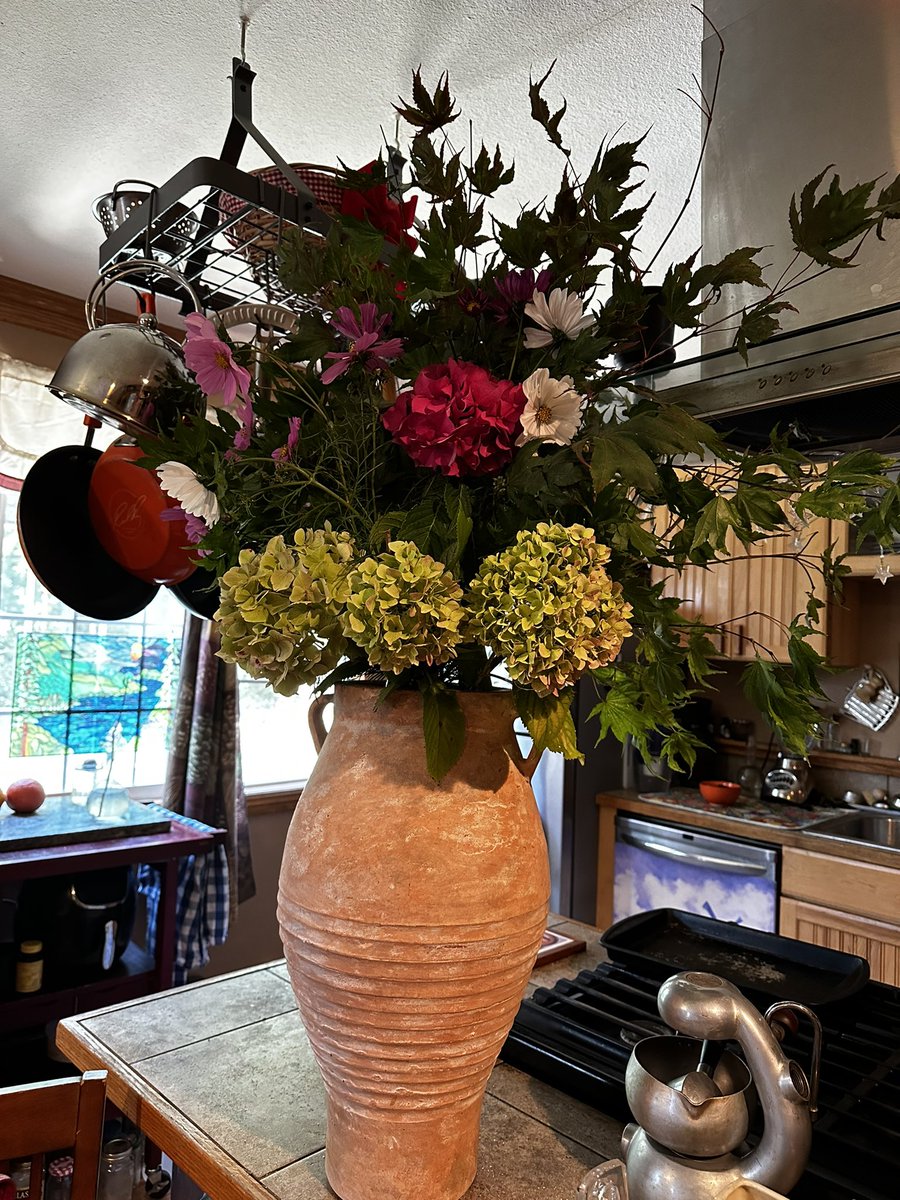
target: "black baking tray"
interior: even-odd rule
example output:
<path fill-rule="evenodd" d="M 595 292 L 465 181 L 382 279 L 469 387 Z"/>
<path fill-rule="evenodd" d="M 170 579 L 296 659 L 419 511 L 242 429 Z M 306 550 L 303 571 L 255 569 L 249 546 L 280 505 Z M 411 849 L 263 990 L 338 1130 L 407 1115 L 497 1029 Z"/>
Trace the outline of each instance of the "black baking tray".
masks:
<path fill-rule="evenodd" d="M 814 1006 L 845 999 L 862 989 L 869 980 L 869 964 L 864 958 L 736 924 L 673 909 L 658 909 L 629 916 L 608 928 L 600 940 L 609 958 L 660 980 L 679 970 L 701 970 L 722 976 L 742 990 L 777 999 L 789 999 Z"/>

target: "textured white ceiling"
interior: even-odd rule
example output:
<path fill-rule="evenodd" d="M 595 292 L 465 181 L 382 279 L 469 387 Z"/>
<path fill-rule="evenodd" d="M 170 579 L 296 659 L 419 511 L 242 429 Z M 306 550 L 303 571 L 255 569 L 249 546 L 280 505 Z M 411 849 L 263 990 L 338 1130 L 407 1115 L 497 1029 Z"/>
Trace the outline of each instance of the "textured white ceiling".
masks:
<path fill-rule="evenodd" d="M 650 167 L 650 187 L 659 193 L 646 225 L 645 250 L 655 247 L 684 198 L 700 142 L 697 110 L 677 89 L 691 87 L 691 73 L 699 70 L 701 23 L 688 0 L 329 0 L 250 0 L 252 15 L 246 57 L 258 75 L 254 91 L 254 120 L 287 160 L 361 165 L 373 157 L 381 141 L 380 126 L 393 133 L 392 102 L 408 89 L 409 71 L 421 62 L 425 79 L 433 81 L 444 68 L 478 139 L 500 143 L 517 168 L 514 200 L 531 200 L 556 188 L 562 163 L 528 113 L 528 74 L 542 74 L 555 57 L 559 63 L 545 91 L 551 104 L 565 94 L 570 104 L 564 129 L 578 161 L 587 163 L 605 132 L 634 138 L 650 128 L 643 156 Z M 5 47 L 0 101 L 0 273 L 80 296 L 94 279 L 101 231 L 90 212 L 91 201 L 121 178 L 134 177 L 161 183 L 195 156 L 218 155 L 230 115 L 230 63 L 239 46 L 237 0 L 0 0 L 0 36 Z M 695 248 L 700 223 L 695 211 L 670 245 L 673 255 Z M 261 166 L 265 156 L 248 146 L 241 166 Z"/>

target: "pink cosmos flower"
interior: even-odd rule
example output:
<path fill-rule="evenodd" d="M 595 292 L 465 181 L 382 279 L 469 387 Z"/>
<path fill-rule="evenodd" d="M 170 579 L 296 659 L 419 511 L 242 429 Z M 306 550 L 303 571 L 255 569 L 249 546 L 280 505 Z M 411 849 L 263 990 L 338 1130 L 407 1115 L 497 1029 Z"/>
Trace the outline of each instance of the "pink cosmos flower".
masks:
<path fill-rule="evenodd" d="M 253 429 L 254 415 L 251 401 L 248 397 L 234 414 L 240 422 L 240 427 L 235 433 L 233 440 L 233 450 L 238 451 L 243 451 L 249 448 Z M 232 451 L 228 451 L 225 455 L 227 459 Z"/>
<path fill-rule="evenodd" d="M 302 418 L 298 416 L 289 418 L 289 430 L 287 440 L 285 445 L 274 450 L 271 456 L 276 463 L 283 463 L 289 461 L 299 441 L 299 435 Z"/>
<path fill-rule="evenodd" d="M 448 363 L 431 365 L 420 372 L 411 389 L 404 391 L 383 415 L 383 424 L 417 465 L 438 470 L 447 476 L 482 475 L 496 474 L 511 460 L 525 398 L 522 386 L 494 378 L 483 368 L 474 364 L 451 359 Z"/>
<path fill-rule="evenodd" d="M 220 339 L 214 323 L 200 313 L 191 313 L 185 320 L 187 331 L 183 349 L 187 366 L 194 374 L 201 389 L 207 396 L 221 394 L 224 407 L 229 410 L 233 407 L 238 393 L 246 398 L 249 394 L 250 374 L 247 369 L 235 363 L 230 346 Z"/>
<path fill-rule="evenodd" d="M 379 314 L 375 303 L 364 303 L 359 306 L 359 319 L 349 307 L 338 307 L 329 324 L 350 341 L 349 350 L 338 352 L 327 352 L 324 357 L 336 361 L 321 374 L 321 382 L 327 386 L 348 369 L 354 362 L 359 361 L 366 370 L 373 371 L 384 368 L 403 352 L 403 342 L 399 337 L 382 341 L 379 337 L 391 320 L 390 314 Z"/>

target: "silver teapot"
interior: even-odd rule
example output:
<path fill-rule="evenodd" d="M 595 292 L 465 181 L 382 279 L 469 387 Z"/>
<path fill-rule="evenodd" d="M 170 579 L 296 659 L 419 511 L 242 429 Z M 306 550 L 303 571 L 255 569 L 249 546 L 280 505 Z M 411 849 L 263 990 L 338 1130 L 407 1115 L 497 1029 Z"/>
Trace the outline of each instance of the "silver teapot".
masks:
<path fill-rule="evenodd" d="M 671 977 L 660 989 L 658 1005 L 661 1018 L 681 1035 L 648 1038 L 635 1046 L 626 1074 L 626 1095 L 636 1122 L 627 1126 L 621 1140 L 632 1200 L 717 1200 L 739 1181 L 749 1180 L 786 1193 L 802 1175 L 809 1157 L 821 1054 L 821 1024 L 809 1009 L 793 1002 L 776 1003 L 763 1017 L 735 986 L 713 974 L 686 972 Z M 801 1067 L 783 1054 L 778 1036 L 792 1011 L 804 1014 L 814 1027 L 813 1057 L 809 1083 Z M 702 1045 L 706 1040 L 739 1042 L 747 1063 L 726 1052 L 706 1082 L 694 1079 Z M 758 1099 L 764 1118 L 764 1132 L 756 1148 L 744 1146 L 752 1108 Z"/>
<path fill-rule="evenodd" d="M 159 329 L 152 313 L 142 313 L 135 324 L 97 325 L 97 306 L 111 285 L 131 275 L 166 274 L 183 286 L 196 310 L 201 311 L 200 299 L 189 283 L 173 269 L 152 260 L 132 259 L 126 264 L 107 268 L 94 284 L 84 307 L 89 330 L 68 350 L 47 387 L 51 392 L 71 405 L 118 428 L 130 436 L 171 432 L 180 418 L 188 413 L 203 416 L 206 402 L 198 390 L 196 401 L 186 400 L 182 384 L 189 378 L 180 344 Z"/>

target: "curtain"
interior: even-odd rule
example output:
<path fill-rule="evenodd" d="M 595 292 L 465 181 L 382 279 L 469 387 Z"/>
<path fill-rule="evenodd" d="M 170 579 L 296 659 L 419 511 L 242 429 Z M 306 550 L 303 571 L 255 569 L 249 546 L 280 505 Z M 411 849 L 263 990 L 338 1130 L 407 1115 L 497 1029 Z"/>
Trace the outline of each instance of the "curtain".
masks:
<path fill-rule="evenodd" d="M 201 822 L 227 830 L 226 853 L 229 869 L 229 914 L 234 917 L 237 906 L 255 894 L 246 803 L 241 775 L 236 667 L 217 658 L 221 635 L 216 624 L 188 614 L 185 619 L 179 688 L 172 716 L 167 774 L 163 796 L 163 806 Z"/>
<path fill-rule="evenodd" d="M 185 621 L 179 687 L 171 722 L 168 766 L 163 797 L 163 806 L 189 820 L 226 830 L 226 841 L 208 854 L 187 856 L 180 861 L 177 895 L 177 925 L 173 984 L 187 983 L 190 970 L 207 964 L 210 948 L 224 942 L 238 905 L 255 894 L 246 803 L 241 779 L 236 668 L 216 657 L 220 642 L 218 626 L 188 614 Z M 152 868 L 142 866 L 138 881 L 147 901 L 148 949 L 154 952 L 159 880 Z"/>
<path fill-rule="evenodd" d="M 0 352 L 0 485 L 17 490 L 34 461 L 49 450 L 64 445 L 79 445 L 84 442 L 85 432 L 82 413 L 53 395 L 46 387 L 54 372 L 42 367 L 14 359 Z M 118 436 L 118 430 L 105 427 L 96 431 L 93 444 L 102 450 Z"/>

